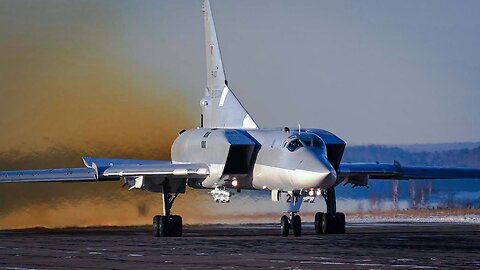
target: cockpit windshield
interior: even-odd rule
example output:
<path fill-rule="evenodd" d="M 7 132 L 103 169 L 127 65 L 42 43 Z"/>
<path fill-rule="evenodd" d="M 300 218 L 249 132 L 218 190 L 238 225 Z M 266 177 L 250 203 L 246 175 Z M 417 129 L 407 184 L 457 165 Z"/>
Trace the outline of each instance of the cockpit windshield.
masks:
<path fill-rule="evenodd" d="M 295 139 L 289 142 L 287 146 L 286 146 L 289 151 L 292 152 L 298 149 L 299 148 L 304 146 L 300 141 L 299 139 Z"/>
<path fill-rule="evenodd" d="M 324 143 L 318 136 L 314 134 L 309 134 L 305 133 L 303 134 L 299 134 L 298 136 L 302 142 L 306 147 L 315 147 L 320 148 L 324 146 Z"/>
<path fill-rule="evenodd" d="M 325 144 L 321 138 L 314 134 L 310 133 L 300 133 L 302 134 L 298 134 L 290 136 L 285 143 L 285 147 L 291 152 L 293 152 L 299 148 L 304 147 L 308 147 L 320 149 L 324 152 L 325 152 Z"/>

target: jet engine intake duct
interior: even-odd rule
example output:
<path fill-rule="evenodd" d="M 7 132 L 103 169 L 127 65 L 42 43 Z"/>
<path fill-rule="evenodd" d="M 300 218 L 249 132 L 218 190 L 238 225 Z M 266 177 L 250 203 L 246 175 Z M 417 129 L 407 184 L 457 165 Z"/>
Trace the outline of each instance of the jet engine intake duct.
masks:
<path fill-rule="evenodd" d="M 343 155 L 346 145 L 345 141 L 340 138 L 332 133 L 325 130 L 319 129 L 308 129 L 305 131 L 313 133 L 317 135 L 322 138 L 326 145 L 327 151 L 327 157 L 332 166 L 338 171 Z"/>
<path fill-rule="evenodd" d="M 229 148 L 227 157 L 224 168 L 223 175 L 244 175 L 249 173 L 253 165 L 252 160 L 256 144 L 251 139 L 241 132 L 237 130 L 225 130 L 225 136 L 229 144 Z"/>
<path fill-rule="evenodd" d="M 245 174 L 249 173 L 251 167 L 251 163 L 253 152 L 254 152 L 255 144 L 230 144 L 229 150 L 225 166 L 223 173 L 225 175 L 232 175 Z"/>

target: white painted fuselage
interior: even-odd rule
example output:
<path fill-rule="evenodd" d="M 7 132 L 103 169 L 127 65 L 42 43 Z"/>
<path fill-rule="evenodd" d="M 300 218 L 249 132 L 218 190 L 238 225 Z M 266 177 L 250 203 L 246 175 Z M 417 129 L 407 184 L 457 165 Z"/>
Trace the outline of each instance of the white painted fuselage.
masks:
<path fill-rule="evenodd" d="M 267 129 L 245 130 L 221 129 L 216 128 L 212 129 L 195 129 L 182 132 L 172 146 L 172 161 L 176 163 L 191 162 L 208 164 L 211 173 L 204 179 L 196 179 L 188 182 L 192 187 L 205 188 L 227 187 L 229 188 L 290 191 L 297 190 L 326 189 L 334 185 L 336 181 L 336 175 L 335 170 L 328 160 L 324 142 L 316 134 L 305 131 L 301 132 L 292 132 L 279 129 Z M 236 171 L 231 167 L 237 166 Z M 238 164 L 243 164 L 246 166 L 238 166 Z"/>

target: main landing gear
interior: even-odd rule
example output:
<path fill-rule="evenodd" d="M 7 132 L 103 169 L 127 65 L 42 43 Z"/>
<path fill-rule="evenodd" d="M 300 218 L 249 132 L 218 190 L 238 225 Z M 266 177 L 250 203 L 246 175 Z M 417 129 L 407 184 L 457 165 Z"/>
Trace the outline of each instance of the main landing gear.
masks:
<path fill-rule="evenodd" d="M 315 233 L 320 234 L 341 234 L 345 233 L 345 215 L 340 212 L 336 212 L 336 205 L 335 188 L 331 188 L 321 191 L 327 206 L 327 213 L 317 212 L 315 216 Z M 289 216 L 286 215 L 282 216 L 280 221 L 281 225 L 281 236 L 286 238 L 289 234 L 289 231 L 292 230 L 294 236 L 300 236 L 302 232 L 301 217 L 297 214 L 300 207 L 302 198 L 299 194 L 288 197 L 287 202 L 290 202 L 296 206 L 295 210 L 288 211 Z"/>
<path fill-rule="evenodd" d="M 160 215 L 153 216 L 153 233 L 154 237 L 181 237 L 183 232 L 183 224 L 181 216 L 177 215 L 171 215 L 170 212 L 172 206 L 175 200 L 178 195 L 178 193 L 172 196 L 165 186 L 162 193 L 163 195 L 163 210 L 164 216 Z"/>
<path fill-rule="evenodd" d="M 315 232 L 318 234 L 341 234 L 345 233 L 345 215 L 339 212 L 332 215 L 327 213 L 317 212 L 315 216 Z"/>
<path fill-rule="evenodd" d="M 333 187 L 321 192 L 325 200 L 327 207 L 327 213 L 317 212 L 315 216 L 315 232 L 318 234 L 341 234 L 345 233 L 345 217 L 344 213 L 336 212 L 336 203 L 335 190 Z"/>

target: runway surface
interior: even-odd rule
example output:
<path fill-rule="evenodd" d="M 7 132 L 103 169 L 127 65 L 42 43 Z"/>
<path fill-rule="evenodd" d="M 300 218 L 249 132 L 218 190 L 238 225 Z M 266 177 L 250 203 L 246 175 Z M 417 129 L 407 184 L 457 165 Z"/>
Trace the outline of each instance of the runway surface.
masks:
<path fill-rule="evenodd" d="M 184 230 L 184 238 L 152 238 L 149 227 L 68 229 L 54 230 L 39 229 L 33 230 L 0 231 L 0 269 L 146 269 L 150 268 L 167 269 L 320 269 L 480 269 L 480 226 L 469 224 L 409 223 L 375 223 L 373 224 L 347 224 L 347 233 L 343 235 L 314 235 L 312 224 L 303 224 L 304 235 L 298 237 L 280 238 L 278 224 L 240 225 L 221 225 L 187 226 Z"/>

